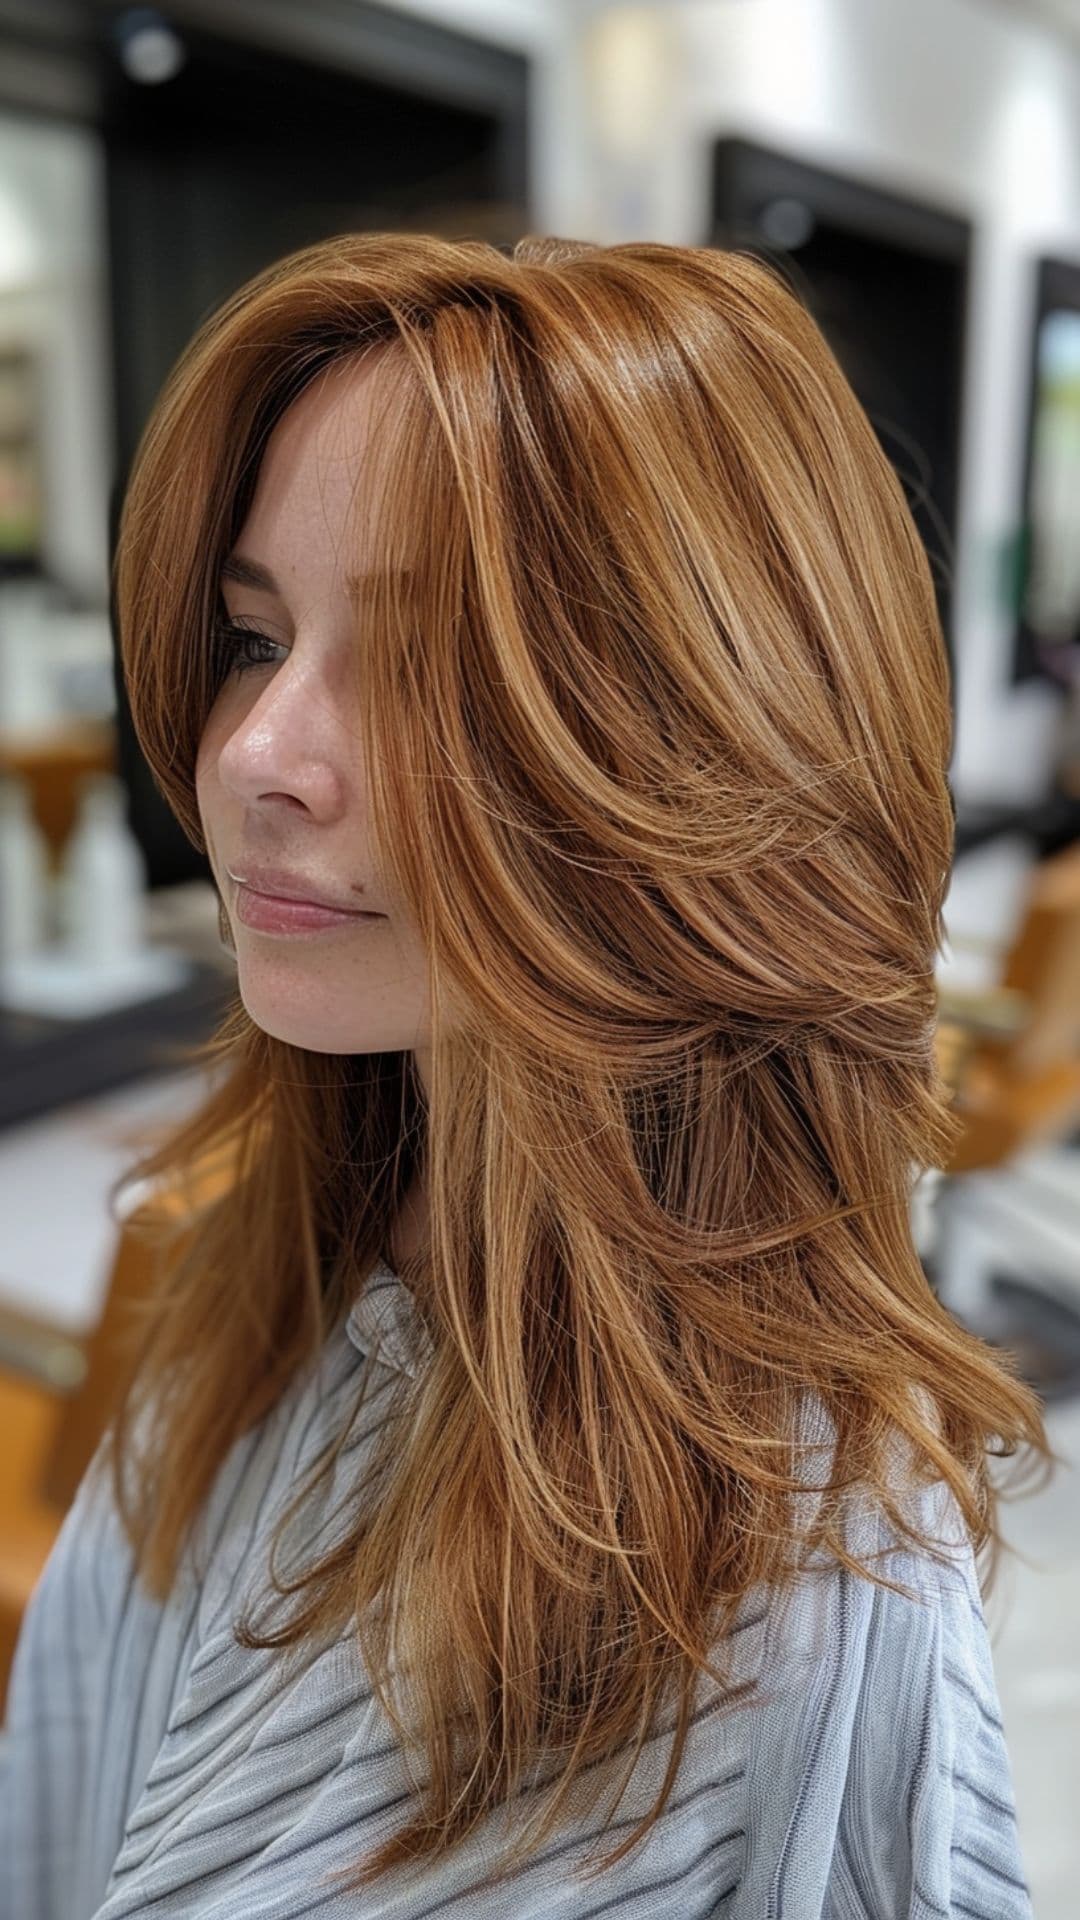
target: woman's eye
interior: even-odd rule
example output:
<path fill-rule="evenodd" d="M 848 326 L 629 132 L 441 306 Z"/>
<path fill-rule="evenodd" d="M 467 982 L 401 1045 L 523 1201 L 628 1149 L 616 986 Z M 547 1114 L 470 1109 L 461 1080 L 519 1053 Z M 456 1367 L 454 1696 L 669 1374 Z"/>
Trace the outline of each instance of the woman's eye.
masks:
<path fill-rule="evenodd" d="M 228 622 L 222 622 L 214 629 L 219 665 L 228 673 L 245 671 L 251 667 L 273 663 L 268 655 L 256 650 L 266 648 L 273 650 L 280 645 L 261 632 Z"/>

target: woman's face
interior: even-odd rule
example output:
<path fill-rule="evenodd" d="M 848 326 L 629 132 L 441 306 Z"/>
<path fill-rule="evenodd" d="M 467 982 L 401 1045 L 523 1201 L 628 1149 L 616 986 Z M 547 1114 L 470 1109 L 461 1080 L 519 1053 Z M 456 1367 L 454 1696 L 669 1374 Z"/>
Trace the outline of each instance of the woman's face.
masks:
<path fill-rule="evenodd" d="M 345 1054 L 410 1049 L 423 1079 L 429 1015 L 423 948 L 379 864 L 369 825 L 358 701 L 357 647 L 363 644 L 362 615 L 350 594 L 347 575 L 364 570 L 353 511 L 356 486 L 378 484 L 371 405 L 395 370 L 379 347 L 361 363 L 332 366 L 301 394 L 278 423 L 267 444 L 251 508 L 222 574 L 221 589 L 228 620 L 242 630 L 201 739 L 196 768 L 197 797 L 213 874 L 230 922 L 243 1004 L 259 1028 L 302 1049 Z M 280 869 L 295 877 L 295 889 L 355 909 L 352 917 L 288 932 L 246 923 L 249 895 L 234 876 L 254 877 L 259 869 Z"/>

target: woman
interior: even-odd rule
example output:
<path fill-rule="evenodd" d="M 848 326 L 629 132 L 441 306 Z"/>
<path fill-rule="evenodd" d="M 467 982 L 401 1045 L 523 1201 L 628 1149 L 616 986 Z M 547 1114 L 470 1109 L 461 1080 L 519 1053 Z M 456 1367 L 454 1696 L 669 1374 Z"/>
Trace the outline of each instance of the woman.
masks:
<path fill-rule="evenodd" d="M 937 1303 L 909 1231 L 914 1177 L 947 1157 L 955 1126 L 934 1066 L 935 964 L 952 844 L 948 676 L 929 568 L 899 484 L 818 329 L 775 272 L 739 252 L 524 239 L 512 251 L 418 235 L 364 234 L 313 245 L 257 276 L 208 321 L 176 366 L 144 435 L 125 500 L 115 572 L 120 639 L 135 728 L 162 790 L 213 869 L 238 1000 L 203 1058 L 220 1072 L 200 1112 L 128 1174 L 188 1196 L 159 1274 L 124 1399 L 74 1502 L 22 1626 L 8 1710 L 10 1920 L 186 1916 L 734 1916 L 739 1920 L 1031 1914 L 975 1554 L 1001 1548 L 987 1453 L 1049 1452 L 1036 1395 Z"/>

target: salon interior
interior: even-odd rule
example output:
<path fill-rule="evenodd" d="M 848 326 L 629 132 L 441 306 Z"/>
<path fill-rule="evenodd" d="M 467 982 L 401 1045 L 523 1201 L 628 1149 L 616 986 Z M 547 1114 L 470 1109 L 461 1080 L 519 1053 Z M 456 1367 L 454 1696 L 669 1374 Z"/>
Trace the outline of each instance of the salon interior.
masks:
<path fill-rule="evenodd" d="M 1075 1758 L 1080 1750 L 1080 247 L 1080 0 L 383 0 L 180 0 L 161 9 L 91 0 L 0 0 L 0 1700 L 23 1611 L 109 1412 L 115 1316 L 145 1280 L 145 1257 L 107 1207 L 108 1187 L 153 1131 L 197 1104 L 203 1082 L 175 1057 L 210 1034 L 235 989 L 235 957 L 221 941 L 209 868 L 168 811 L 137 748 L 118 670 L 108 586 L 118 503 L 139 433 L 167 371 L 203 316 L 262 266 L 298 246 L 346 229 L 408 228 L 511 245 L 524 232 L 749 248 L 782 263 L 830 342 L 898 473 L 933 566 L 954 688 L 956 840 L 939 965 L 939 1054 L 962 1128 L 951 1163 L 917 1183 L 912 1230 L 929 1279 L 950 1312 L 1015 1358 L 1045 1404 L 1048 1437 L 1067 1462 L 1046 1488 L 1002 1508 L 1009 1554 L 987 1608 L 1034 1909 L 1040 1920 L 1073 1920 L 1080 1867 Z"/>

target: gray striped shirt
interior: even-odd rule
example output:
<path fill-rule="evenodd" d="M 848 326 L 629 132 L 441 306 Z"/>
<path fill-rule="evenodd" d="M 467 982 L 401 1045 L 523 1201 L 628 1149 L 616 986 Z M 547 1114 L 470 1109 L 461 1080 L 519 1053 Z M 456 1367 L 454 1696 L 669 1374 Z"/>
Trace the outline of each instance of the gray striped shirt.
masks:
<path fill-rule="evenodd" d="M 228 1456 L 199 1521 L 200 1565 L 186 1557 L 167 1602 L 150 1601 L 131 1577 L 131 1556 L 96 1457 L 83 1480 L 22 1620 L 0 1743 L 0 1920 L 119 1920 L 130 1915 L 212 1920 L 592 1920 L 617 1912 L 623 1920 L 902 1920 L 935 1920 L 944 1915 L 1031 1920 L 1007 1748 L 973 1557 L 945 1485 L 912 1496 L 920 1516 L 955 1542 L 946 1570 L 906 1552 L 881 1563 L 886 1575 L 921 1589 L 915 1600 L 888 1592 L 834 1564 L 810 1573 L 781 1604 L 746 1601 L 734 1636 L 735 1674 L 764 1680 L 768 1702 L 723 1713 L 707 1690 L 693 1718 L 679 1776 L 661 1822 L 606 1875 L 590 1882 L 575 1875 L 587 1852 L 612 1849 L 652 1804 L 669 1754 L 670 1717 L 643 1751 L 628 1791 L 609 1823 L 587 1802 L 512 1880 L 484 1885 L 500 1854 L 497 1816 L 449 1862 L 393 1875 L 358 1895 L 323 1881 L 403 1823 L 409 1782 L 392 1730 L 363 1675 L 351 1631 L 286 1672 L 274 1651 L 241 1649 L 231 1627 L 240 1597 L 261 1590 L 272 1525 L 313 1459 L 355 1418 L 298 1550 L 326 1545 L 402 1369 L 412 1372 L 426 1356 L 407 1288 L 382 1264 L 315 1364 Z M 852 1546 L 886 1541 L 879 1519 Z"/>

